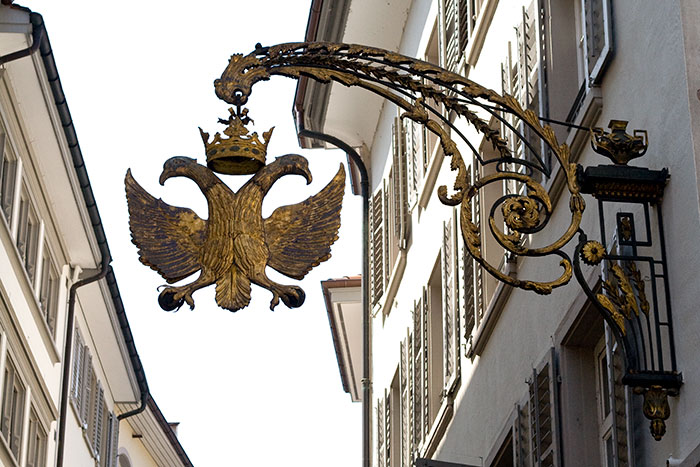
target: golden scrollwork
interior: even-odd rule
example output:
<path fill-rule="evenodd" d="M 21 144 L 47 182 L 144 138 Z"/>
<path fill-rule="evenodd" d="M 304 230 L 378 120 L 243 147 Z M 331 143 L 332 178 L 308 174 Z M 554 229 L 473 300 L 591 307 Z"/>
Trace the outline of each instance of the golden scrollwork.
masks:
<path fill-rule="evenodd" d="M 245 102 L 254 83 L 278 75 L 299 79 L 304 76 L 323 82 L 335 81 L 347 86 L 357 86 L 379 95 L 399 106 L 403 111 L 402 117 L 419 122 L 438 137 L 444 154 L 450 158 L 450 168 L 457 172 L 452 192 L 445 186 L 438 187 L 438 197 L 442 203 L 453 206 L 460 205 L 461 229 L 470 254 L 490 273 L 506 283 L 541 293 L 550 293 L 553 288 L 568 283 L 572 276 L 571 261 L 559 250 L 572 239 L 579 227 L 585 206 L 576 177 L 576 165 L 570 162 L 570 151 L 567 145 L 559 143 L 551 127 L 542 123 L 534 112 L 524 109 L 516 99 L 508 95 L 501 95 L 462 76 L 431 64 L 382 49 L 360 45 L 320 42 L 316 43 L 289 43 L 266 47 L 257 46 L 251 54 L 244 56 L 234 55 L 221 77 L 215 84 L 218 96 L 225 101 L 240 105 Z M 517 170 L 496 172 L 471 184 L 464 160 L 448 128 L 450 124 L 442 115 L 440 108 L 464 118 L 494 149 L 507 164 L 527 164 L 511 153 L 507 139 L 476 112 L 479 106 L 497 118 L 505 111 L 524 122 L 532 133 L 543 140 L 554 160 L 558 161 L 570 195 L 571 222 L 565 232 L 547 245 L 531 249 L 521 241 L 524 235 L 534 234 L 546 226 L 551 214 L 551 203 L 547 191 L 530 175 Z M 471 200 L 478 190 L 490 183 L 507 179 L 525 185 L 526 191 L 518 196 L 502 200 L 501 210 L 507 232 L 491 217 L 488 222 L 493 236 L 505 249 L 518 255 L 531 256 L 559 254 L 564 271 L 560 277 L 552 281 L 519 280 L 503 273 L 496 267 L 487 263 L 481 252 L 481 227 L 471 219 Z M 535 163 L 531 170 L 547 170 Z"/>

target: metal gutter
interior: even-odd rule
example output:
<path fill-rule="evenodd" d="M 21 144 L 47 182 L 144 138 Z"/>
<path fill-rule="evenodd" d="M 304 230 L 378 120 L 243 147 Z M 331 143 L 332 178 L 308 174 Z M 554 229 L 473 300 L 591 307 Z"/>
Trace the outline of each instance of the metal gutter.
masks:
<path fill-rule="evenodd" d="M 171 425 L 167 421 L 152 397 L 149 395 L 147 402 L 147 406 L 152 413 L 174 449 L 185 467 L 194 467 L 190 460 L 179 441 Z"/>
<path fill-rule="evenodd" d="M 141 395 L 140 405 L 137 409 L 119 416 L 120 420 L 139 413 L 145 409 L 149 395 L 149 390 L 142 364 L 138 355 L 119 292 L 113 270 L 109 265 L 111 257 L 105 233 L 85 166 L 70 113 L 61 84 L 42 16 L 26 8 L 12 5 L 13 7 L 30 13 L 30 19 L 33 29 L 33 44 L 28 48 L 0 57 L 0 64 L 19 59 L 30 55 L 38 50 L 42 59 L 56 107 L 68 145 L 83 197 L 102 258 L 100 271 L 96 274 L 73 284 L 70 290 L 68 320 L 63 358 L 64 368 L 61 386 L 61 408 L 59 418 L 57 457 L 57 466 L 61 467 L 63 463 L 65 428 L 69 381 L 70 361 L 72 346 L 74 309 L 76 292 L 78 288 L 106 277 L 113 304 L 132 367 L 135 374 Z"/>

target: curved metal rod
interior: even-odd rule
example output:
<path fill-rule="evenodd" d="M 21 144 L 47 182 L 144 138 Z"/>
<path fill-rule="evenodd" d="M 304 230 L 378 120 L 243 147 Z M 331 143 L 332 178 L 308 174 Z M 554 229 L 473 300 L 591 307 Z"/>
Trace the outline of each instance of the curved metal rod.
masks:
<path fill-rule="evenodd" d="M 327 43 L 292 43 L 258 48 L 248 56 L 233 55 L 221 78 L 215 81 L 216 96 L 238 107 L 245 104 L 255 83 L 277 75 L 299 79 L 302 75 L 321 82 L 335 81 L 347 86 L 361 87 L 394 103 L 404 111 L 402 117 L 420 123 L 439 137 L 444 154 L 451 159 L 450 168 L 457 171 L 453 194 L 449 195 L 446 185 L 437 188 L 441 203 L 452 206 L 461 205 L 460 213 L 462 233 L 471 255 L 491 274 L 503 282 L 542 293 L 550 293 L 552 288 L 567 284 L 573 275 L 569 258 L 559 250 L 572 239 L 579 227 L 585 206 L 575 175 L 575 164 L 570 162 L 570 152 L 567 144 L 559 144 L 551 127 L 542 125 L 534 112 L 522 108 L 518 101 L 511 96 L 498 94 L 461 76 L 425 62 L 380 49 L 355 45 Z M 512 179 L 526 183 L 530 190 L 516 200 L 531 207 L 539 202 L 551 207 L 548 195 L 542 186 L 526 173 L 498 170 L 496 174 L 490 175 L 472 184 L 457 146 L 445 129 L 449 128 L 465 142 L 481 164 L 485 163 L 469 140 L 441 113 L 429 104 L 430 99 L 465 119 L 503 156 L 494 163 L 510 163 L 548 175 L 549 171 L 530 142 L 508 122 L 492 106 L 514 115 L 546 144 L 562 166 L 570 196 L 571 223 L 565 233 L 550 244 L 538 249 L 529 249 L 516 242 L 516 235 L 507 235 L 492 227 L 491 231 L 501 245 L 514 254 L 531 256 L 560 255 L 564 272 L 559 279 L 549 282 L 537 282 L 514 279 L 486 262 L 481 252 L 480 228 L 471 219 L 470 200 L 481 187 L 496 180 Z M 506 139 L 460 100 L 465 99 L 501 121 L 508 128 L 535 154 L 537 162 L 512 157 Z M 517 234 L 531 233 L 535 225 L 512 222 L 509 227 Z M 548 214 L 537 229 L 542 230 L 551 218 Z M 507 199 L 505 203 L 517 202 Z"/>

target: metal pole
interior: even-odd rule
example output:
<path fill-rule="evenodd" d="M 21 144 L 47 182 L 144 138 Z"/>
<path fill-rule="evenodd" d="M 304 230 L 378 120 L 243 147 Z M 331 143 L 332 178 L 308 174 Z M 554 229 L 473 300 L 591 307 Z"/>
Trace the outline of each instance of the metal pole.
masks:
<path fill-rule="evenodd" d="M 370 326 L 369 273 L 369 247 L 368 243 L 369 235 L 369 182 L 368 173 L 365 165 L 357 151 L 342 140 L 330 135 L 305 129 L 301 118 L 299 136 L 317 139 L 331 144 L 346 152 L 347 156 L 356 164 L 360 173 L 360 182 L 362 201 L 362 288 L 361 297 L 363 314 L 362 318 L 363 336 L 363 357 L 362 392 L 362 467 L 371 467 L 371 432 L 370 428 L 371 414 L 371 361 L 370 357 L 371 351 Z"/>

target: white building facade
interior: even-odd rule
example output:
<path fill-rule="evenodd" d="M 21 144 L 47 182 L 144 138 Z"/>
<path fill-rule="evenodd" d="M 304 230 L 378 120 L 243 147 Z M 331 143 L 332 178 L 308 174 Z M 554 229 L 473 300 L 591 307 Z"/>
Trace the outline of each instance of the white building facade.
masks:
<path fill-rule="evenodd" d="M 552 125 L 559 141 L 571 148 L 571 161 L 586 167 L 607 163 L 591 149 L 589 128 L 606 126 L 618 118 L 648 132 L 647 155 L 629 164 L 671 172 L 662 202 L 675 354 L 683 382 L 679 396 L 669 398 L 670 414 L 662 440 L 656 442 L 649 433 L 649 422 L 642 414 L 642 398 L 621 382 L 625 367 L 619 343 L 575 280 L 547 296 L 508 286 L 490 276 L 465 250 L 458 211 L 439 202 L 437 187 L 453 185 L 455 176 L 437 138 L 409 119 L 401 119 L 396 106 L 362 90 L 335 83 L 326 86 L 308 80 L 297 88 L 297 126 L 337 137 L 358 150 L 370 173 L 370 262 L 372 434 L 373 465 L 382 466 L 430 465 L 487 466 L 614 466 L 700 465 L 700 364 L 698 360 L 700 325 L 694 306 L 700 299 L 697 274 L 700 261 L 691 243 L 700 224 L 698 161 L 700 154 L 700 54 L 700 8 L 694 1 L 572 0 L 397 0 L 386 2 L 351 0 L 336 2 L 313 1 L 306 41 L 326 41 L 375 46 L 439 65 L 495 91 L 512 95 L 522 107 L 562 125 Z M 505 183 L 486 186 L 475 200 L 471 217 L 481 228 L 483 257 L 504 274 L 517 279 L 550 280 L 560 274 L 558 260 L 510 256 L 487 232 L 491 204 L 514 188 Z M 572 214 L 555 170 L 538 180 L 553 198 L 554 210 L 544 241 L 551 241 L 566 230 Z M 462 119 L 449 117 L 456 130 L 463 133 L 483 160 L 498 156 L 495 148 Z M 350 381 L 353 343 L 336 344 L 344 387 L 359 387 L 361 375 Z M 597 202 L 588 194 L 581 227 L 587 232 L 599 232 Z M 490 174 L 466 146 L 459 146 L 472 181 Z M 519 157 L 529 158 L 529 150 L 510 135 L 508 125 L 487 117 Z M 618 243 L 620 232 L 607 232 L 606 245 Z M 585 277 L 592 289 L 598 287 L 596 270 Z M 339 316 L 341 308 L 329 299 L 329 316 Z M 517 129 L 519 121 L 506 115 L 505 120 Z M 299 138 L 308 147 L 318 144 L 311 139 Z M 652 219 L 652 231 L 659 231 L 656 218 Z M 575 240 L 566 251 L 572 256 Z M 651 277 L 641 278 L 651 288 Z"/>
<path fill-rule="evenodd" d="M 18 467 L 75 466 L 125 467 L 130 466 L 189 466 L 190 462 L 172 430 L 151 397 L 125 313 L 113 271 L 109 265 L 109 250 L 41 15 L 19 6 L 3 3 L 0 9 L 0 269 L 0 465 Z"/>

